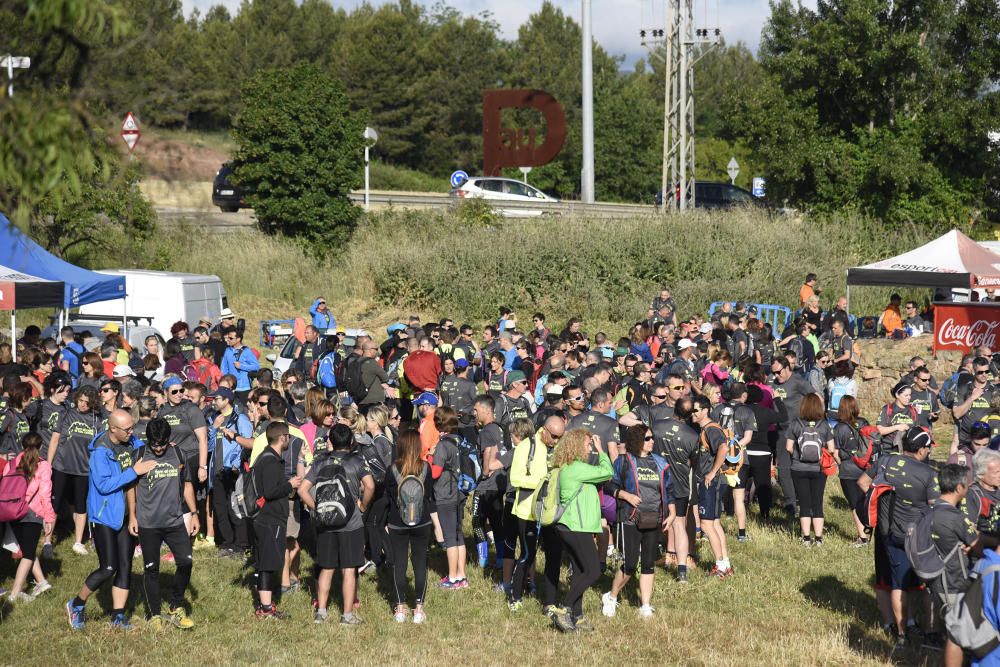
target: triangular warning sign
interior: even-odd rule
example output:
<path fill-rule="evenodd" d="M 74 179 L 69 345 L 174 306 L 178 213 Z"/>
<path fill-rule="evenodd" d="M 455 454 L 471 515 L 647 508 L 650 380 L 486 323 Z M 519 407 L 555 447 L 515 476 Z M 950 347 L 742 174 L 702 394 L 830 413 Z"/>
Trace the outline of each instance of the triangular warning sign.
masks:
<path fill-rule="evenodd" d="M 130 111 L 123 122 L 122 129 L 124 132 L 131 131 L 138 131 L 139 127 L 132 113 Z"/>
<path fill-rule="evenodd" d="M 130 152 L 132 151 L 139 140 L 140 136 L 138 132 L 134 131 L 130 132 L 125 132 L 123 131 L 121 136 L 127 145 Z"/>

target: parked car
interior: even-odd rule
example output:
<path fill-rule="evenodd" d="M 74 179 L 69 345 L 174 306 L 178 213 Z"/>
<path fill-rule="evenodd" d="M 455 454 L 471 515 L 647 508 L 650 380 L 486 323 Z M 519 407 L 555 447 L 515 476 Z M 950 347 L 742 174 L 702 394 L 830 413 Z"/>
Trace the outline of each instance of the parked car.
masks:
<path fill-rule="evenodd" d="M 729 183 L 695 181 L 695 208 L 726 209 L 741 206 L 748 206 L 762 208 L 768 207 L 765 199 L 756 197 L 750 192 Z M 662 206 L 662 191 L 656 196 L 656 206 Z"/>
<path fill-rule="evenodd" d="M 231 163 L 224 163 L 216 174 L 213 182 L 212 199 L 213 205 L 220 207 L 221 211 L 229 213 L 236 212 L 241 208 L 247 208 L 244 191 L 230 183 L 228 179 L 232 172 Z"/>

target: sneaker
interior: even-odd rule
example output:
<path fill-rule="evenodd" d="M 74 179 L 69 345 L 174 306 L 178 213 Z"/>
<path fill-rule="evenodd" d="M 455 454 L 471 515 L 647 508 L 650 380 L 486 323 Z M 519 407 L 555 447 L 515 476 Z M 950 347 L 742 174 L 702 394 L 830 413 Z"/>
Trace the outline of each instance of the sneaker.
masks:
<path fill-rule="evenodd" d="M 464 578 L 452 583 L 451 589 L 454 590 L 465 589 L 469 588 L 468 580 Z"/>
<path fill-rule="evenodd" d="M 571 615 L 569 610 L 563 607 L 553 605 L 549 610 L 548 614 L 551 617 L 556 628 L 565 633 L 576 632 L 576 626 Z"/>
<path fill-rule="evenodd" d="M 68 620 L 71 628 L 75 630 L 82 630 L 85 626 L 85 607 L 81 606 L 77 607 L 73 605 L 73 600 L 68 600 L 65 606 L 68 616 Z"/>
<path fill-rule="evenodd" d="M 554 616 L 554 610 L 557 608 L 553 605 L 542 605 L 542 614 L 551 620 Z"/>
<path fill-rule="evenodd" d="M 31 594 L 22 591 L 22 592 L 8 596 L 9 600 L 14 603 L 22 603 L 31 602 L 35 600 L 35 596 Z"/>
<path fill-rule="evenodd" d="M 290 582 L 289 586 L 281 586 L 281 594 L 284 595 L 290 594 L 298 591 L 301 587 L 301 582 L 298 580 L 294 580 Z"/>
<path fill-rule="evenodd" d="M 113 629 L 120 629 L 126 631 L 134 629 L 127 616 L 123 612 L 112 616 L 110 623 L 110 627 Z"/>
<path fill-rule="evenodd" d="M 713 564 L 712 569 L 706 573 L 706 576 L 713 577 L 719 577 L 720 570 L 717 564 Z"/>
<path fill-rule="evenodd" d="M 42 552 L 42 558 L 49 560 L 54 560 L 54 551 L 52 543 L 47 543 L 43 545 Z"/>
<path fill-rule="evenodd" d="M 649 605 L 642 605 L 639 610 L 639 614 L 640 618 L 649 618 L 653 617 L 655 612 L 655 608 Z"/>
<path fill-rule="evenodd" d="M 518 612 L 522 610 L 523 604 L 522 600 L 513 600 L 508 603 L 508 607 L 511 612 Z"/>
<path fill-rule="evenodd" d="M 375 564 L 372 560 L 367 560 L 358 570 L 358 574 L 364 574 L 367 570 L 375 568 Z"/>
<path fill-rule="evenodd" d="M 182 607 L 178 607 L 169 609 L 166 619 L 176 627 L 180 629 L 190 629 L 194 627 L 194 623 L 188 616 L 185 609 Z"/>
<path fill-rule="evenodd" d="M 849 545 L 853 548 L 861 548 L 865 547 L 869 545 L 869 541 L 867 538 L 859 537 Z"/>
<path fill-rule="evenodd" d="M 738 535 L 736 540 L 740 543 L 746 543 L 750 541 L 751 540 L 750 536 L 745 534 L 746 535 Z"/>
<path fill-rule="evenodd" d="M 723 570 L 720 570 L 718 574 L 717 573 L 718 578 L 723 579 L 727 578 L 731 576 L 735 573 L 734 568 L 731 566 Z"/>
<path fill-rule="evenodd" d="M 602 595 L 602 613 L 605 617 L 612 618 L 616 615 L 617 609 L 619 604 L 616 598 L 612 597 L 611 592 L 607 592 Z"/>
<path fill-rule="evenodd" d="M 408 613 L 406 609 L 400 609 L 395 612 L 393 617 L 395 622 L 400 623 L 405 623 L 407 619 Z"/>
<path fill-rule="evenodd" d="M 73 552 L 79 555 L 83 556 L 90 555 L 88 550 L 81 542 L 75 542 L 72 547 Z"/>
<path fill-rule="evenodd" d="M 450 590 L 454 588 L 459 582 L 453 582 L 447 577 L 443 577 L 439 582 L 438 587 L 445 590 Z"/>
<path fill-rule="evenodd" d="M 350 614 L 341 615 L 340 620 L 340 624 L 343 625 L 354 626 L 363 624 L 363 620 L 356 614 L 352 613 Z"/>
<path fill-rule="evenodd" d="M 156 615 L 147 620 L 146 627 L 155 632 L 159 632 L 165 629 L 165 623 L 160 615 Z"/>
<path fill-rule="evenodd" d="M 811 548 L 814 544 L 813 540 L 808 536 L 801 536 L 800 540 L 802 545 L 807 548 Z"/>
<path fill-rule="evenodd" d="M 574 628 L 578 631 L 585 632 L 590 632 L 594 631 L 593 625 L 587 620 L 585 616 L 581 616 L 573 619 Z"/>
<path fill-rule="evenodd" d="M 505 595 L 509 595 L 511 588 L 511 584 L 503 582 L 500 582 L 492 589 L 496 592 L 501 593 Z"/>
<path fill-rule="evenodd" d="M 822 537 L 818 537 L 813 539 L 813 547 L 819 548 L 823 546 L 824 542 Z"/>
<path fill-rule="evenodd" d="M 676 578 L 677 583 L 685 584 L 689 583 L 688 578 L 687 572 L 679 572 Z"/>
<path fill-rule="evenodd" d="M 906 643 L 906 635 L 897 635 L 895 639 L 894 648 L 901 649 L 905 647 Z"/>
<path fill-rule="evenodd" d="M 420 610 L 414 610 L 412 620 L 413 624 L 423 624 L 426 620 L 426 615 L 424 611 Z"/>
<path fill-rule="evenodd" d="M 262 606 L 257 608 L 255 615 L 257 619 L 266 620 L 285 620 L 287 616 L 284 612 L 279 611 L 273 604 L 270 609 L 266 609 Z"/>
<path fill-rule="evenodd" d="M 327 609 L 317 608 L 314 612 L 314 624 L 322 624 L 328 621 L 328 617 L 329 618 Z"/>
<path fill-rule="evenodd" d="M 36 582 L 35 586 L 31 589 L 31 594 L 33 597 L 37 597 L 43 593 L 47 592 L 52 589 L 52 585 L 46 580 L 39 581 L 41 582 Z"/>

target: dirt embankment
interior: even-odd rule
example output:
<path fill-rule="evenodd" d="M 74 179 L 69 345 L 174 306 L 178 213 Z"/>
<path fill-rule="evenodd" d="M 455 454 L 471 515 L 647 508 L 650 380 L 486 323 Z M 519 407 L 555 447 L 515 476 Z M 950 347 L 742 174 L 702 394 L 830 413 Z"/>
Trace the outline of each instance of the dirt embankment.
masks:
<path fill-rule="evenodd" d="M 184 141 L 170 138 L 161 138 L 154 135 L 148 139 L 144 138 L 136 147 L 135 152 L 136 158 L 141 160 L 146 178 L 167 181 L 203 182 L 212 180 L 221 165 L 231 157 L 228 153 L 218 149 L 206 146 L 201 146 Z"/>

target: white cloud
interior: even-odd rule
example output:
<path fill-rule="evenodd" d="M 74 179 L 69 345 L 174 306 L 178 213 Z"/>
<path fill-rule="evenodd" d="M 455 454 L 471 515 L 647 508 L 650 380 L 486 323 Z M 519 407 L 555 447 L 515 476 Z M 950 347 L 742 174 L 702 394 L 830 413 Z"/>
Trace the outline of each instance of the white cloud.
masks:
<path fill-rule="evenodd" d="M 593 30 L 596 41 L 612 55 L 624 55 L 628 66 L 646 55 L 640 43 L 639 32 L 641 28 L 665 27 L 666 15 L 666 0 L 593 0 Z M 727 43 L 743 42 L 755 52 L 759 44 L 761 30 L 769 15 L 768 0 L 695 0 L 695 22 L 698 27 L 720 28 Z M 451 0 L 450 4 L 466 14 L 473 15 L 489 10 L 500 27 L 505 38 L 514 39 L 519 26 L 541 7 L 542 0 Z M 181 0 L 186 16 L 196 7 L 204 14 L 212 5 L 224 4 L 234 16 L 240 7 L 240 0 Z M 580 0 L 552 0 L 563 12 L 577 21 L 581 21 L 582 4 Z M 330 0 L 333 6 L 350 10 L 361 4 L 363 0 Z M 816 0 L 803 0 L 803 4 L 815 9 Z M 428 7 L 434 5 L 434 0 L 418 0 Z M 384 0 L 369 0 L 375 4 L 384 4 Z"/>

